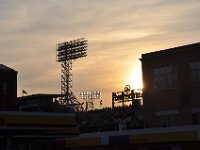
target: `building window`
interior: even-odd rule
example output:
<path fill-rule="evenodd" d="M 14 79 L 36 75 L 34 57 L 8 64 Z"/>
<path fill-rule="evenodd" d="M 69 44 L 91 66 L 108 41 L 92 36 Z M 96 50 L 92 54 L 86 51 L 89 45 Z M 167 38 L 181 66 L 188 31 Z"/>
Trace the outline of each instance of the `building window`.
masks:
<path fill-rule="evenodd" d="M 159 127 L 162 127 L 175 126 L 179 125 L 179 112 L 176 110 L 170 110 L 166 111 L 160 111 L 156 112 L 155 116 L 156 118 L 155 117 L 156 121 L 156 125 Z"/>
<path fill-rule="evenodd" d="M 5 83 L 0 83 L 0 93 L 5 94 L 7 93 L 7 84 Z"/>
<path fill-rule="evenodd" d="M 192 123 L 195 124 L 200 124 L 200 108 L 192 108 Z"/>
<path fill-rule="evenodd" d="M 177 74 L 177 67 L 175 66 L 166 66 L 164 67 L 155 68 L 154 71 L 154 85 L 155 89 L 161 90 L 168 89 L 172 89 L 176 87 L 177 85 L 177 79 L 178 81 Z"/>
<path fill-rule="evenodd" d="M 194 86 L 200 86 L 200 61 L 196 61 L 198 62 L 194 62 L 190 63 L 190 77 L 191 85 Z"/>

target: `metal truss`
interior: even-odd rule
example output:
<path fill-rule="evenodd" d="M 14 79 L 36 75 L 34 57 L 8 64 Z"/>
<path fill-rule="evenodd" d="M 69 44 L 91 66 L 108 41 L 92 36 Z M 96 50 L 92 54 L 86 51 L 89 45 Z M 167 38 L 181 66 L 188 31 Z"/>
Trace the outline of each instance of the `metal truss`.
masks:
<path fill-rule="evenodd" d="M 73 94 L 72 89 L 72 73 L 71 75 L 72 67 L 72 61 L 78 59 L 78 58 L 87 56 L 87 40 L 83 39 L 79 39 L 67 42 L 59 43 L 58 46 L 57 51 L 57 61 L 60 62 L 61 62 L 61 90 L 62 98 L 60 99 L 60 103 L 65 111 L 82 111 L 83 109 L 83 104 L 79 102 L 75 95 Z"/>

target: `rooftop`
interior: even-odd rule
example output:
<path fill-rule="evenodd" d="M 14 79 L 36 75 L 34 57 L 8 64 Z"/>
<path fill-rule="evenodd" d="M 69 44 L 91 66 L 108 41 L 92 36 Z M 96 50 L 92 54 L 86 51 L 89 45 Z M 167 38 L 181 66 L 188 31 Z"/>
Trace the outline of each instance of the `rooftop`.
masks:
<path fill-rule="evenodd" d="M 62 96 L 64 95 L 60 94 L 31 94 L 33 95 L 21 96 L 23 97 L 18 97 L 18 100 L 24 100 L 37 99 L 51 98 L 63 97 Z"/>
<path fill-rule="evenodd" d="M 172 48 L 170 48 L 162 50 L 152 52 L 144 54 L 142 54 L 142 56 L 141 60 L 154 58 L 157 57 L 169 55 L 174 54 L 185 52 L 198 51 L 200 51 L 200 43 L 198 43 L 200 42 L 196 43 L 185 45 Z"/>
<path fill-rule="evenodd" d="M 0 64 L 0 72 L 18 72 L 13 69 L 6 66 L 2 64 Z"/>

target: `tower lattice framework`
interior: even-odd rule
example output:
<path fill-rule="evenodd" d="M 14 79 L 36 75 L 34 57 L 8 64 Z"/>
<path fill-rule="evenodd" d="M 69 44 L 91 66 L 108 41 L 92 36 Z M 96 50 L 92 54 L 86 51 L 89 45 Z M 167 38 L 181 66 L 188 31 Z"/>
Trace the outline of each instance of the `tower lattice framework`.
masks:
<path fill-rule="evenodd" d="M 72 68 L 72 61 L 82 57 L 86 57 L 87 55 L 87 40 L 86 40 L 83 38 L 75 40 L 61 43 L 59 43 L 56 52 L 57 50 L 57 61 L 60 62 L 61 62 L 61 91 L 62 97 L 60 100 L 60 102 L 64 109 L 71 111 L 71 110 L 78 111 L 83 110 L 82 104 L 81 104 L 73 93 L 72 90 L 72 72 L 71 74 Z"/>

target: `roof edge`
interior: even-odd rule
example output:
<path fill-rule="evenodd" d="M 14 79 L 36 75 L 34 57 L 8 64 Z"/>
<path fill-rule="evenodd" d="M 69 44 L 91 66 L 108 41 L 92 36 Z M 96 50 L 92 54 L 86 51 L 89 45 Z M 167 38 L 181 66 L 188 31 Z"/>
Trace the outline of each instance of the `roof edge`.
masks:
<path fill-rule="evenodd" d="M 148 53 L 142 54 L 142 56 L 141 60 L 145 59 L 152 58 L 159 56 L 167 55 L 170 54 L 177 53 L 185 51 L 191 51 L 190 47 L 191 48 L 197 48 L 199 47 L 200 49 L 200 42 L 196 42 L 198 43 L 195 43 L 184 45 L 171 48 L 169 48 L 165 49 L 152 52 Z"/>

